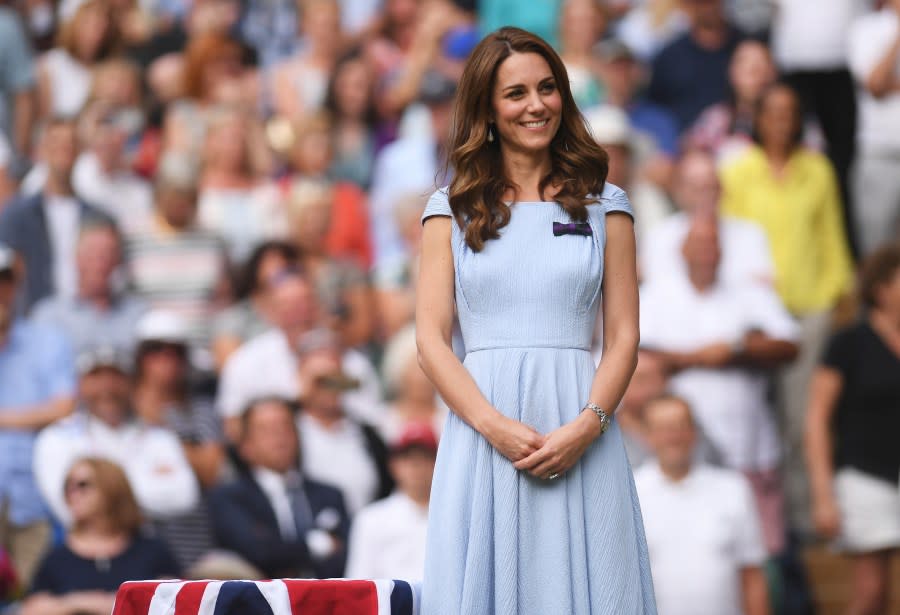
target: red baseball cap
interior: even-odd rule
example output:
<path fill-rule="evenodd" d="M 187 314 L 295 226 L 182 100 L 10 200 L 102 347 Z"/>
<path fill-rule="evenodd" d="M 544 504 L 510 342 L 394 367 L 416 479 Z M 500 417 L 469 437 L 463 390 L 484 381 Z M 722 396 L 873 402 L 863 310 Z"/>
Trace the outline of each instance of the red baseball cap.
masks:
<path fill-rule="evenodd" d="M 438 446 L 438 441 L 433 429 L 427 422 L 421 421 L 410 421 L 403 428 L 399 436 L 393 442 L 391 446 L 391 452 L 395 454 L 405 452 L 412 448 L 419 448 L 436 453 Z"/>

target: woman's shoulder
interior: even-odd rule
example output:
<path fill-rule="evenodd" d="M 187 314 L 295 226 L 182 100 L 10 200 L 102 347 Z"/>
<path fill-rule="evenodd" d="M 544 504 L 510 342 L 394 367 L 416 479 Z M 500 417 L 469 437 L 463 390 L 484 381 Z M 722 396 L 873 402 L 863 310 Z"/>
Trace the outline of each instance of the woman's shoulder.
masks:
<path fill-rule="evenodd" d="M 444 186 L 436 190 L 430 195 L 423 213 L 421 219 L 423 223 L 429 218 L 433 216 L 443 216 L 452 217 L 453 215 L 449 200 L 449 186 Z"/>
<path fill-rule="evenodd" d="M 596 207 L 598 211 L 607 214 L 617 212 L 624 213 L 634 218 L 634 214 L 632 206 L 626 192 L 620 187 L 609 182 L 605 182 L 602 192 L 598 195 L 594 194 L 588 196 L 591 201 L 587 207 Z"/>

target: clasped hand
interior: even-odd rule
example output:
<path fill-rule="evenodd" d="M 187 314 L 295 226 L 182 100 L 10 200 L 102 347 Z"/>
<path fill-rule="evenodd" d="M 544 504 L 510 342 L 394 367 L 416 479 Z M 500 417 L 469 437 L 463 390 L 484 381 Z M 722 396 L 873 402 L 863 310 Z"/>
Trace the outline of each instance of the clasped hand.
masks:
<path fill-rule="evenodd" d="M 585 451 L 601 432 L 600 421 L 588 411 L 572 421 L 544 435 L 519 421 L 501 415 L 485 432 L 485 436 L 493 447 L 510 460 L 516 469 L 528 472 L 539 479 L 547 479 L 553 475 L 562 475 L 578 462 Z"/>

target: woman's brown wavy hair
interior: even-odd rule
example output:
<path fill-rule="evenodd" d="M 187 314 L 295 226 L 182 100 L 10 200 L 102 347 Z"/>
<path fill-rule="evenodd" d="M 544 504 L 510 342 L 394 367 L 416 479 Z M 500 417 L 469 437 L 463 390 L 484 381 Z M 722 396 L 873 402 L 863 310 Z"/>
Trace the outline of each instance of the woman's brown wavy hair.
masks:
<path fill-rule="evenodd" d="M 601 195 L 608 171 L 608 156 L 591 135 L 571 93 L 568 75 L 560 58 L 550 45 L 535 35 L 519 28 L 504 27 L 484 38 L 473 51 L 464 69 L 454 107 L 448 146 L 448 166 L 456 171 L 449 187 L 449 200 L 454 216 L 462 228 L 465 220 L 465 241 L 473 251 L 480 252 L 487 240 L 499 238 L 499 230 L 508 224 L 511 214 L 509 205 L 503 201 L 504 192 L 511 191 L 517 195 L 517 187 L 505 175 L 498 137 L 492 142 L 487 141 L 492 109 L 492 97 L 498 68 L 512 53 L 537 53 L 548 62 L 562 99 L 561 124 L 550 145 L 551 169 L 538 185 L 542 196 L 549 185 L 561 187 L 554 198 L 576 221 L 586 221 L 589 195 Z"/>

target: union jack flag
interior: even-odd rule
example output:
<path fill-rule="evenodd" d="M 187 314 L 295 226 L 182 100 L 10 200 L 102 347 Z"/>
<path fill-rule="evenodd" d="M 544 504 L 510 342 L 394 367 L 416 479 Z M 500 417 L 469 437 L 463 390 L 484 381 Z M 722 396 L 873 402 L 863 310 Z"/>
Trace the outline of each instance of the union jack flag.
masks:
<path fill-rule="evenodd" d="M 117 593 L 113 615 L 418 615 L 418 598 L 414 587 L 406 581 L 392 580 L 346 580 L 342 579 L 310 580 L 283 579 L 262 581 L 137 581 L 123 583 Z"/>

